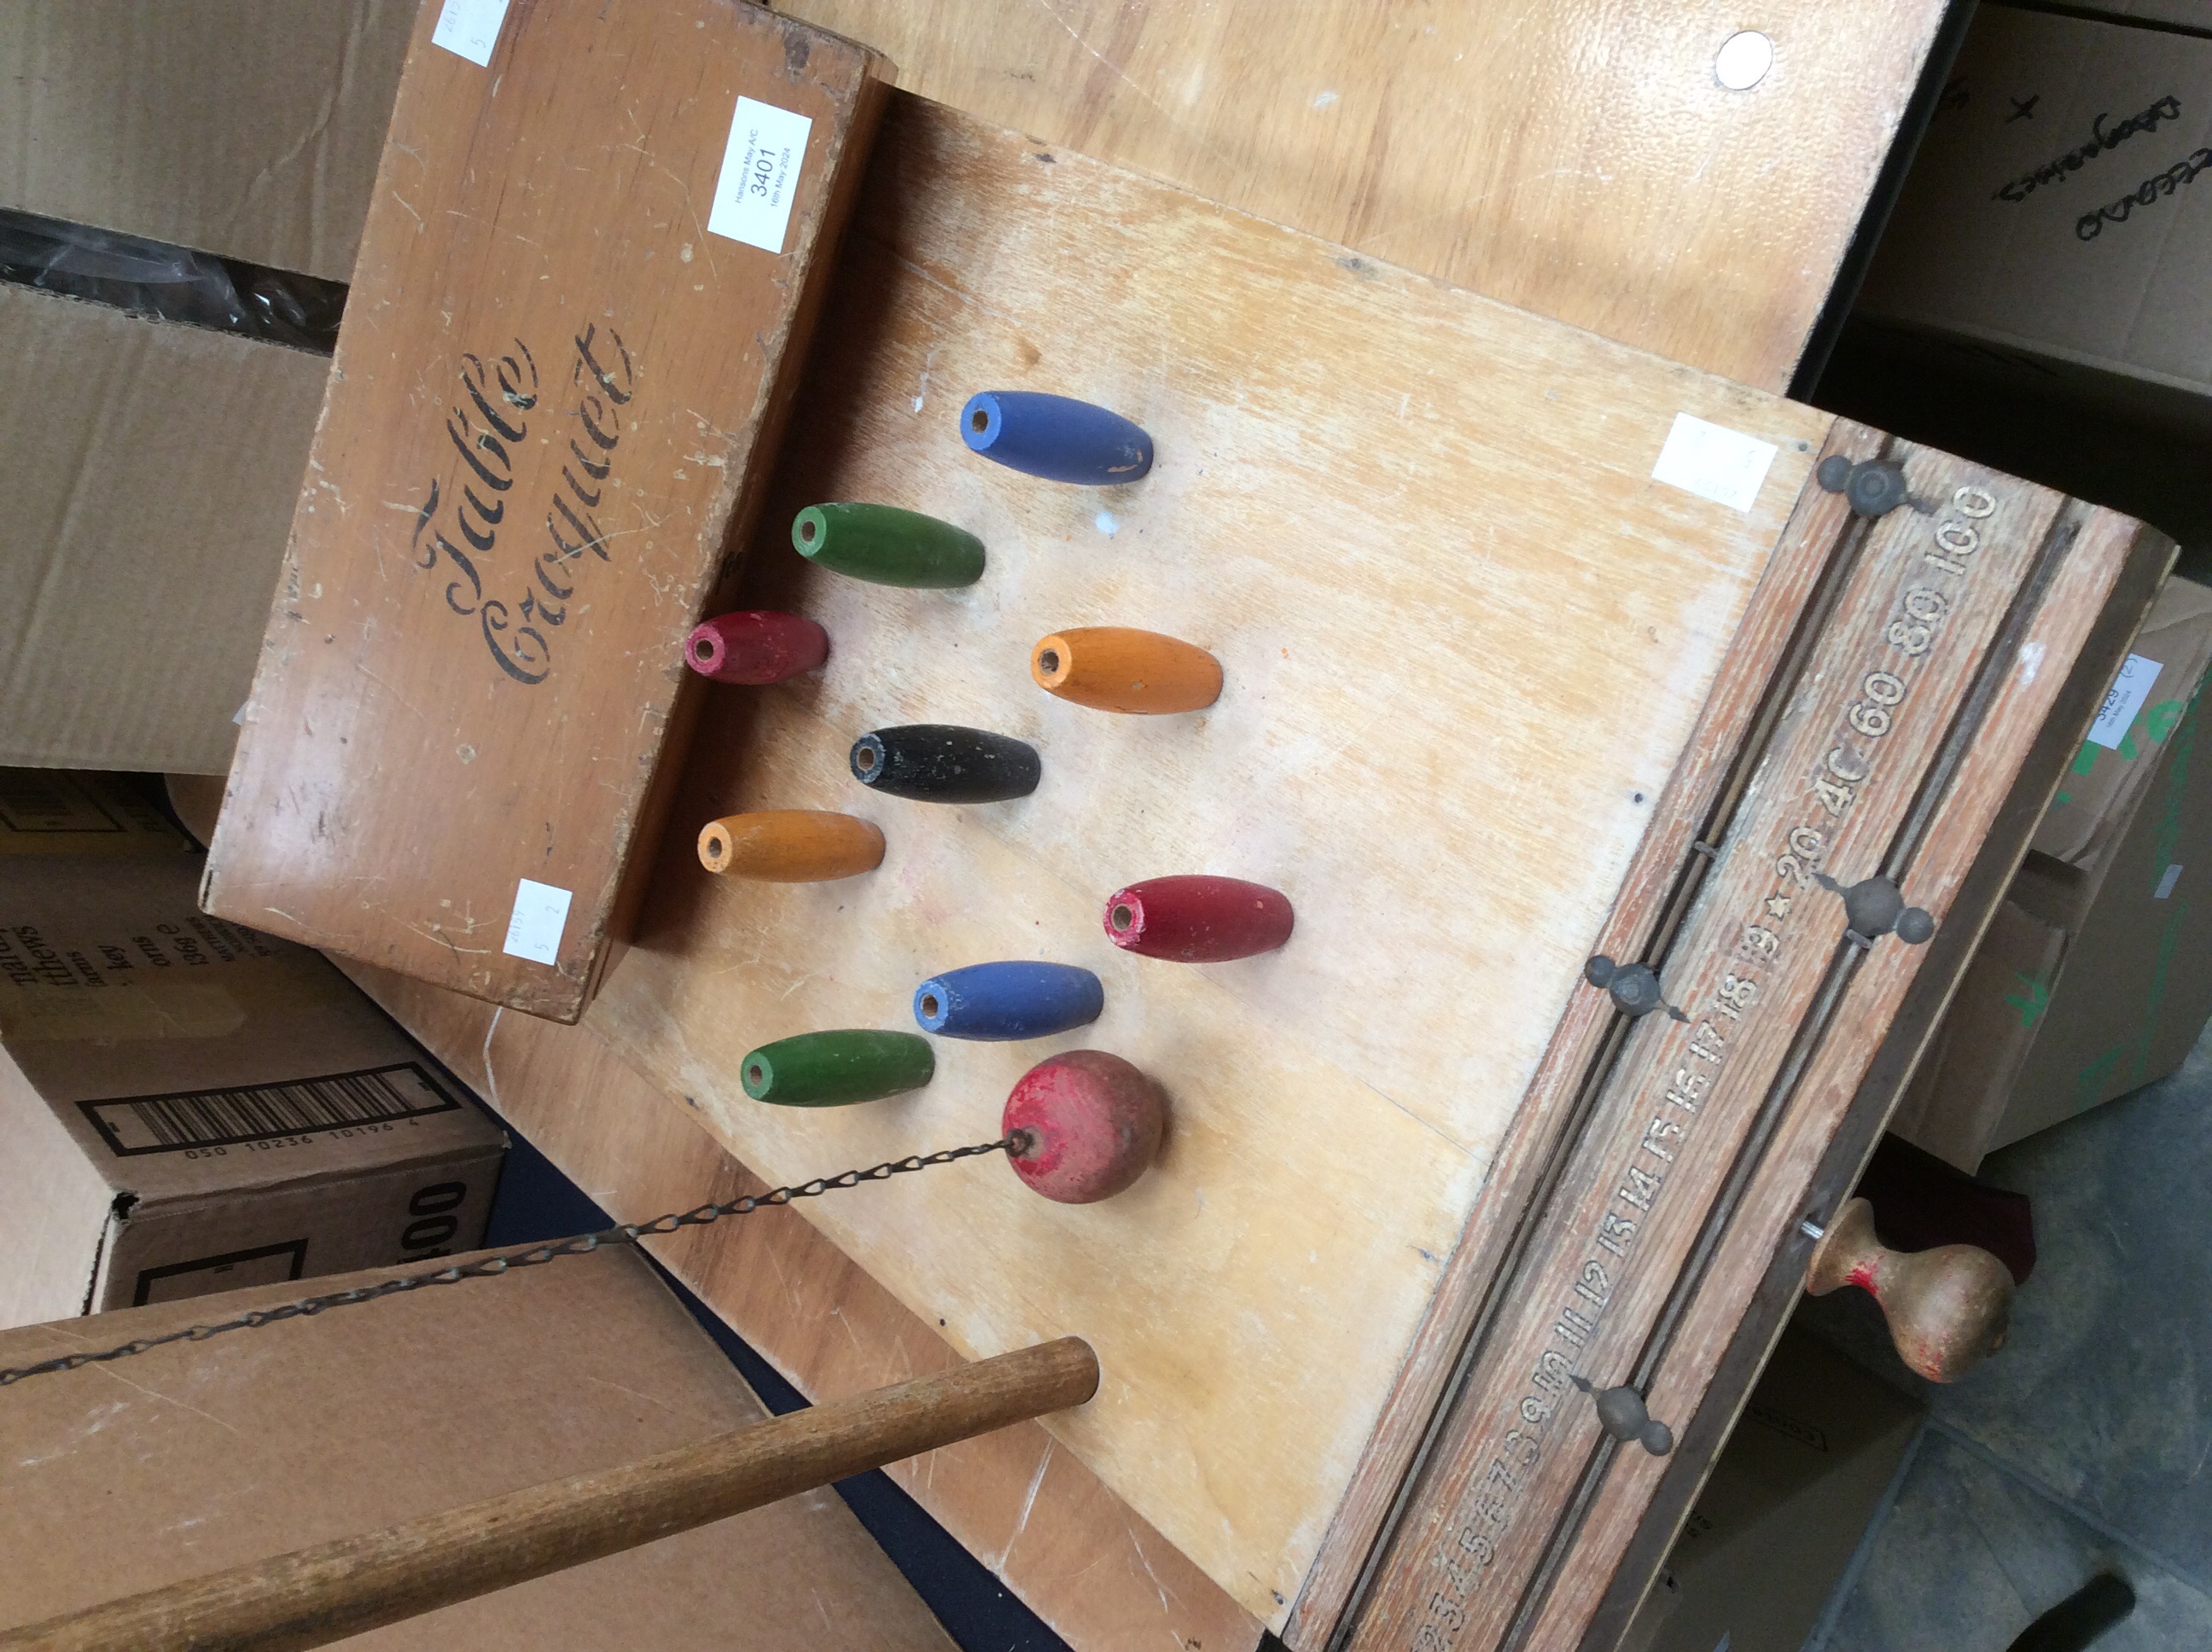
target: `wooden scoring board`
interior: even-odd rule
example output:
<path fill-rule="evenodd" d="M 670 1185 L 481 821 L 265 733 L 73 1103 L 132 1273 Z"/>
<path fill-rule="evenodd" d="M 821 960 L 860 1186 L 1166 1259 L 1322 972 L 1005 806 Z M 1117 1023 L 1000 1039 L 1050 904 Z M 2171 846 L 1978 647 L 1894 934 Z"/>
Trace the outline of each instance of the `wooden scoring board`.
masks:
<path fill-rule="evenodd" d="M 1621 1024 L 1571 1011 L 1523 1122 L 1554 1111 L 1574 1121 L 1563 1169 L 1526 1206 L 1522 1257 L 1486 1293 L 1469 1277 L 1438 1293 L 1439 1320 L 1483 1303 L 1463 1378 L 1433 1424 L 1443 1444 L 1417 1476 L 1342 1639 L 1349 1646 L 1574 1647 L 1580 1643 L 1668 1464 L 1601 1440 L 1589 1405 L 1560 1388 L 1568 1370 L 1647 1390 L 1655 1415 L 1687 1423 L 1769 1272 L 1801 1281 L 1809 1241 L 1795 1230 L 1802 1214 L 1826 1220 L 1850 1181 L 1816 1200 L 1814 1179 L 1928 954 L 1888 938 L 1867 946 L 1845 935 L 1840 902 L 1803 875 L 1822 866 L 1846 883 L 1881 872 L 1965 933 L 1947 937 L 1947 968 L 1955 972 L 1998 887 L 1984 845 L 2015 863 L 2026 834 L 1991 830 L 2002 809 L 2032 823 L 2057 780 L 2067 732 L 2079 730 L 2172 555 L 2171 544 L 2136 522 L 1840 422 L 1836 450 L 1904 464 L 1916 504 L 1870 525 L 1849 522 L 1831 499 L 1809 499 L 1783 551 L 1807 553 L 1838 591 L 1819 629 L 1772 677 L 1779 719 L 1747 749 L 1749 785 L 1737 798 L 1717 796 L 1718 774 L 1686 772 L 1682 811 L 1717 851 L 1708 860 L 1656 834 L 1650 859 L 1674 853 L 1673 900 L 1625 906 L 1604 938 L 1608 950 L 1653 953 L 1687 1020 Z M 1943 616 L 1915 653 L 1894 631 L 1913 592 Z M 1340 1620 L 1344 1588 L 1326 1576 L 1300 1613 L 1318 1628 Z M 1466 1258 L 1496 1263 L 1496 1212 L 1478 1213 Z M 1427 1393 L 1378 1440 L 1431 1427 Z M 1890 1073 L 1857 1151 L 1863 1157 L 1902 1075 Z M 1870 693 L 1900 696 L 1887 723 L 1868 717 Z M 1671 903 L 1680 926 L 1656 935 L 1653 920 Z"/>
<path fill-rule="evenodd" d="M 744 1161 L 775 1180 L 989 1135 L 1012 1078 L 1050 1048 L 1091 1042 L 1131 1056 L 1168 1083 L 1176 1133 L 1159 1172 L 1112 1204 L 1076 1212 L 1045 1206 L 988 1164 L 914 1178 L 807 1214 L 969 1353 L 1079 1327 L 1109 1372 L 1101 1401 L 1054 1426 L 1103 1479 L 1256 1614 L 1279 1625 L 1312 1564 L 1506 1133 L 1651 822 L 1832 422 L 1824 416 L 1419 279 L 902 98 L 886 126 L 763 538 L 812 498 L 879 498 L 961 521 L 992 546 L 993 567 L 973 592 L 917 597 L 817 576 L 771 540 L 747 599 L 817 613 L 836 640 L 820 680 L 712 699 L 635 950 L 613 975 L 592 1024 L 636 1064 L 689 1097 Z M 1108 980 L 1109 1017 L 1084 1036 L 1013 1049 L 943 1043 L 930 1089 L 879 1108 L 794 1117 L 745 1102 L 734 1074 L 752 1043 L 822 1025 L 905 1025 L 914 981 L 951 963 L 1039 953 L 1091 964 Z M 1097 494 L 1040 486 L 967 456 L 951 418 L 966 391 L 994 385 L 1074 391 L 1146 422 L 1163 457 L 1144 484 Z M 1281 955 L 1188 970 L 1115 954 L 1097 930 L 1097 906 L 1120 881 L 1194 868 L 1243 873 L 1285 888 L 1299 907 L 1300 934 Z M 1026 649 L 1048 629 L 1093 622 L 1151 625 L 1215 649 L 1231 689 L 1201 719 L 1109 719 L 1049 701 L 1025 681 Z M 1024 803 L 948 811 L 871 798 L 844 774 L 845 747 L 869 726 L 927 718 L 970 721 L 1035 739 L 1047 756 L 1045 786 Z M 845 807 L 884 825 L 891 856 L 868 880 L 790 890 L 718 884 L 695 869 L 686 826 L 742 806 Z M 1654 460 L 1682 411 L 1773 443 L 1773 465 L 1747 513 L 1651 481 Z"/>
<path fill-rule="evenodd" d="M 882 90 L 875 53 L 738 0 L 532 0 L 504 12 L 485 65 L 433 42 L 440 6 L 418 16 L 238 750 L 204 894 L 211 913 L 537 1013 L 572 1021 L 596 984 L 635 899 L 634 844 L 657 841 L 665 800 L 663 744 L 681 750 L 696 689 L 675 651 L 752 519 Z M 785 210 L 726 214 L 741 179 Z M 426 811 L 416 786 L 436 784 L 450 801 Z"/>

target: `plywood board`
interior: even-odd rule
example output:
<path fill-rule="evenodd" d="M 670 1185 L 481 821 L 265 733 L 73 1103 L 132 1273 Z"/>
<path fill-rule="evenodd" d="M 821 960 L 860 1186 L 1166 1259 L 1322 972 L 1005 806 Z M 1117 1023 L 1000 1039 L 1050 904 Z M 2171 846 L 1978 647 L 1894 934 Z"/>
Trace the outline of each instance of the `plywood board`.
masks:
<path fill-rule="evenodd" d="M 689 725 L 678 645 L 723 571 L 726 541 L 750 519 L 820 290 L 813 274 L 834 243 L 878 102 L 875 54 L 738 0 L 541 0 L 508 13 L 477 58 L 437 43 L 438 6 L 419 15 L 232 774 L 234 805 L 211 847 L 208 908 L 240 921 L 557 1018 L 574 1018 L 626 918 L 631 844 L 657 835 L 662 750 Z M 450 803 L 427 813 L 398 777 L 440 785 Z"/>
<path fill-rule="evenodd" d="M 901 99 L 870 179 L 764 538 L 815 499 L 876 498 L 962 522 L 991 547 L 984 582 L 962 593 L 896 592 L 818 576 L 771 545 L 748 599 L 797 605 L 830 627 L 834 653 L 818 680 L 712 697 L 640 933 L 591 1020 L 619 1050 L 683 1095 L 745 1163 L 778 1181 L 996 1134 L 999 1102 L 1019 1071 L 1053 1048 L 1093 1043 L 1133 1058 L 1166 1083 L 1176 1121 L 1159 1169 L 1118 1200 L 1080 1210 L 1044 1206 L 988 1162 L 912 1177 L 807 1215 L 969 1354 L 1076 1329 L 1097 1345 L 1109 1376 L 1100 1400 L 1054 1429 L 1117 1492 L 1262 1619 L 1282 1623 L 1428 1302 L 1805 483 L 1826 416 L 1398 271 L 1103 167 Z M 1054 956 L 1099 970 L 1108 1016 L 1082 1036 L 1011 1048 L 945 1043 L 929 1089 L 871 1108 L 796 1116 L 746 1102 L 735 1075 L 752 1044 L 819 1026 L 907 1026 L 912 987 L 937 969 L 999 956 Z M 1152 430 L 1161 459 L 1145 483 L 1096 494 L 1036 484 L 967 455 L 951 418 L 969 390 L 1054 389 L 1115 405 Z M 1116 954 L 1097 928 L 1104 895 L 1132 878 L 1191 869 L 1244 875 L 1285 889 L 1300 912 L 1291 946 L 1246 963 L 1192 969 Z M 1218 653 L 1230 686 L 1214 710 L 1189 719 L 1114 719 L 1049 700 L 1026 680 L 1029 646 L 1060 626 L 1114 623 L 1170 631 Z M 1045 755 L 1044 786 L 1022 803 L 949 811 L 873 798 L 845 774 L 848 743 L 872 726 L 927 719 L 974 723 L 1033 740 Z M 891 843 L 882 871 L 852 884 L 769 889 L 715 883 L 691 860 L 688 826 L 739 807 L 842 807 L 878 821 Z M 1772 448 L 1747 510 L 1653 479 L 1680 414 Z"/>
<path fill-rule="evenodd" d="M 1947 9 L 1941 0 L 1771 0 L 1750 12 L 1725 0 L 1486 0 L 1480 5 L 1378 4 L 1368 0 L 1218 0 L 1204 6 L 1081 0 L 779 0 L 779 9 L 879 46 L 896 65 L 900 86 L 1000 125 L 1153 175 L 1226 204 L 1751 385 L 1778 392 L 1790 384 L 1895 141 L 1912 142 L 1905 112 Z M 1721 86 L 1714 66 L 1723 44 L 1748 28 L 1771 41 L 1772 67 L 1747 90 Z"/>

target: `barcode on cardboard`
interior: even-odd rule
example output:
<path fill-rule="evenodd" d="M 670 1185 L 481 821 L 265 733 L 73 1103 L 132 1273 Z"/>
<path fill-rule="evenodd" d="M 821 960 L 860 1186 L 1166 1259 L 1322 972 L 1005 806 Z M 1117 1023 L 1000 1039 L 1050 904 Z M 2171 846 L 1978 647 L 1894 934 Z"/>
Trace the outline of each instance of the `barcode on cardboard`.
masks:
<path fill-rule="evenodd" d="M 375 1124 L 454 1110 L 461 1105 L 417 1065 L 408 1063 L 349 1073 L 270 1084 L 79 1103 L 87 1116 L 117 1156 L 211 1148 Z"/>

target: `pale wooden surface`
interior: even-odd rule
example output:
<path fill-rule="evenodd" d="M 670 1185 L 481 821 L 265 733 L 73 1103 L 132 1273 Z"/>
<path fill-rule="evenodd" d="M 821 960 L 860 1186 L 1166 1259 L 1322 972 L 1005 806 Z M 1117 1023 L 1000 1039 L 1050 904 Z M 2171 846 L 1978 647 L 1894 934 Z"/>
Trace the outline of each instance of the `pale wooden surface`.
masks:
<path fill-rule="evenodd" d="M 1829 419 L 1351 255 L 904 98 L 889 113 L 793 437 L 750 600 L 793 604 L 830 627 L 833 653 L 819 680 L 710 697 L 637 944 L 613 971 L 589 1022 L 772 1181 L 991 1136 L 1012 1079 L 1051 1049 L 1091 1042 L 1130 1057 L 1166 1083 L 1174 1119 L 1160 1169 L 1119 1200 L 1079 1211 L 1042 1204 L 988 1161 L 901 1181 L 806 1216 L 970 1356 L 1068 1328 L 1094 1343 L 1107 1372 L 1100 1400 L 1055 1430 L 1121 1497 L 1257 1615 L 1280 1624 L 1369 1436 L 1404 1351 L 1684 745 Z M 1091 965 L 1107 981 L 1108 1015 L 1079 1036 L 1016 1048 L 940 1043 L 937 1082 L 887 1106 L 793 1115 L 744 1100 L 733 1075 L 751 1045 L 817 1026 L 907 1024 L 914 982 L 951 963 L 1041 954 Z M 1101 493 L 1046 488 L 966 455 L 952 418 L 963 394 L 989 385 L 1067 390 L 1118 407 L 1152 431 L 1161 458 L 1144 483 Z M 1097 927 L 1104 894 L 1133 878 L 1194 869 L 1277 884 L 1298 905 L 1299 933 L 1280 955 L 1198 970 L 1116 954 Z M 769 538 L 792 507 L 817 498 L 880 498 L 961 522 L 991 548 L 986 580 L 962 593 L 896 592 L 816 574 Z M 1120 719 L 1058 702 L 1027 682 L 1028 648 L 1048 630 L 1094 622 L 1154 628 L 1212 649 L 1228 673 L 1222 702 L 1196 718 Z M 951 811 L 871 798 L 845 774 L 846 746 L 869 726 L 928 719 L 975 721 L 1038 743 L 1046 780 L 1023 803 Z M 890 850 L 878 873 L 823 886 L 732 887 L 697 870 L 683 825 L 762 806 L 846 808 L 884 827 Z M 1780 452 L 1748 514 L 1650 479 L 1678 411 L 1772 441 Z"/>
<path fill-rule="evenodd" d="M 1749 11 L 1726 0 L 1495 0 L 1456 6 L 1411 0 L 1221 0 L 1203 6 L 1086 0 L 777 0 L 778 8 L 870 43 L 889 55 L 900 86 L 994 122 L 1161 178 L 1230 205 L 1759 387 L 1785 388 L 1863 210 L 1945 8 L 1942 0 L 1775 0 Z M 1719 45 L 1743 28 L 1763 30 L 1775 45 L 1774 69 L 1747 93 L 1723 90 L 1711 70 Z"/>
<path fill-rule="evenodd" d="M 888 1467 L 886 1473 L 1079 1652 L 1154 1652 L 1165 1635 L 1191 1652 L 1249 1652 L 1260 1625 L 1036 1424 L 1023 1424 Z M 380 970 L 348 963 L 349 971 L 421 1041 L 618 1220 L 636 1220 L 766 1189 L 708 1135 L 679 1097 L 666 1096 L 612 1055 L 589 1027 L 562 1027 Z M 942 1337 L 792 1212 L 774 1212 L 652 1241 L 653 1253 L 808 1397 L 819 1402 L 953 1364 L 958 1357 Z"/>
<path fill-rule="evenodd" d="M 924 1449 L 1083 1403 L 1095 1391 L 1099 1372 L 1092 1351 L 1070 1337 L 721 1432 L 648 1456 L 528 1486 L 112 1600 L 0 1634 L 0 1648 L 65 1652 L 107 1652 L 108 1649 L 223 1646 L 237 1652 L 297 1652 L 408 1620 L 813 1491 Z"/>
<path fill-rule="evenodd" d="M 756 513 L 836 240 L 882 93 L 875 56 L 738 0 L 538 0 L 506 15 L 487 67 L 432 43 L 440 6 L 421 8 L 232 770 L 233 805 L 210 849 L 206 909 L 276 934 L 572 1021 L 626 925 L 633 846 L 658 837 L 665 740 L 680 754 L 695 679 L 680 665 L 680 643 L 723 574 L 726 543 Z M 775 251 L 708 229 L 743 100 L 811 123 L 784 179 L 788 219 Z M 508 943 L 526 880 L 559 896 L 540 944 Z M 440 784 L 446 800 L 428 809 L 399 778 Z"/>

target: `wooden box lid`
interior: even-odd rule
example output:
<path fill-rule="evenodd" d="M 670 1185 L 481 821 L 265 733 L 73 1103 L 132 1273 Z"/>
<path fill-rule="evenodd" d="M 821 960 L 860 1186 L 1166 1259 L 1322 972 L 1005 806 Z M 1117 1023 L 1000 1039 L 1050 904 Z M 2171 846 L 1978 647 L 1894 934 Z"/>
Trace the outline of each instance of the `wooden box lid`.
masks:
<path fill-rule="evenodd" d="M 489 38 L 468 38 L 425 6 L 412 42 L 203 896 L 210 912 L 535 1013 L 573 1021 L 593 989 L 623 922 L 630 850 L 659 828 L 656 781 L 690 720 L 681 642 L 740 547 L 795 380 L 820 283 L 876 114 L 884 64 L 868 50 L 738 0 L 518 0 Z"/>

